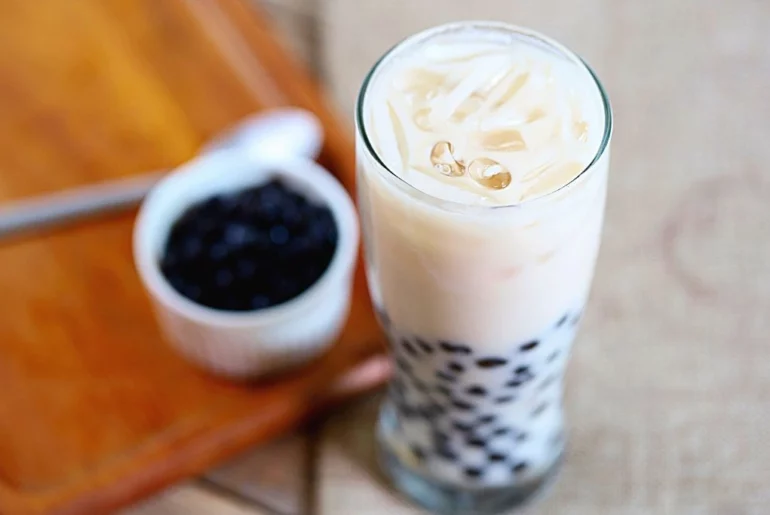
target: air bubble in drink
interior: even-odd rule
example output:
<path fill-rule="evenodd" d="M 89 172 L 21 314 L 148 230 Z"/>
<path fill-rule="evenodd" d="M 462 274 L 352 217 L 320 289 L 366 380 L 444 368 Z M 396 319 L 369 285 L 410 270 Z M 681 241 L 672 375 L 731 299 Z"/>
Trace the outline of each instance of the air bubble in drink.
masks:
<path fill-rule="evenodd" d="M 527 146 L 522 136 L 520 131 L 513 129 L 498 129 L 500 130 L 489 131 L 481 133 L 479 140 L 482 147 L 487 150 L 494 151 L 520 151 L 525 150 Z"/>
<path fill-rule="evenodd" d="M 480 185 L 490 189 L 500 190 L 506 188 L 512 182 L 512 175 L 506 168 L 496 161 L 489 158 L 477 158 L 470 162 L 468 169 L 471 177 Z"/>
<path fill-rule="evenodd" d="M 457 160 L 454 155 L 454 148 L 451 142 L 445 141 L 438 141 L 432 148 L 430 156 L 431 163 L 437 171 L 443 175 L 454 177 L 459 177 L 463 175 L 465 171 L 463 163 Z"/>

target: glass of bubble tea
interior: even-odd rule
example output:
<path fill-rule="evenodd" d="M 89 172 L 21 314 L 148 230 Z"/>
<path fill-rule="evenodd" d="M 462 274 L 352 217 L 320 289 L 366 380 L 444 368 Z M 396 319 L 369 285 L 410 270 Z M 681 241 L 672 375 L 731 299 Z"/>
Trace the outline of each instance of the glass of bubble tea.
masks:
<path fill-rule="evenodd" d="M 387 333 L 396 369 L 381 410 L 377 429 L 380 464 L 396 488 L 417 503 L 438 513 L 494 513 L 525 501 L 554 474 L 565 451 L 565 436 L 562 403 L 564 373 L 570 350 L 589 293 L 602 230 L 612 122 L 609 100 L 595 74 L 579 57 L 555 41 L 530 30 L 495 22 L 460 22 L 429 29 L 398 44 L 375 64 L 362 85 L 356 111 L 359 198 L 370 290 L 381 325 Z"/>

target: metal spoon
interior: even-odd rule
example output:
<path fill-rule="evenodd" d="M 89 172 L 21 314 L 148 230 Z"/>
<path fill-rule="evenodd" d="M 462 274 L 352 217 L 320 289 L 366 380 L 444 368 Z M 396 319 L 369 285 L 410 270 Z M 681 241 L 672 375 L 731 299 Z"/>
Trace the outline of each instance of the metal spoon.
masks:
<path fill-rule="evenodd" d="M 168 170 L 144 174 L 140 176 L 110 181 L 16 201 L 0 206 L 0 239 L 26 231 L 40 229 L 90 216 L 129 209 L 137 205 Z M 322 127 L 318 119 L 311 113 L 302 109 L 286 108 L 273 110 L 247 118 L 203 147 L 202 152 L 219 151 L 234 151 L 243 152 L 250 158 L 294 156 L 303 156 L 315 159 L 321 148 L 323 137 Z"/>

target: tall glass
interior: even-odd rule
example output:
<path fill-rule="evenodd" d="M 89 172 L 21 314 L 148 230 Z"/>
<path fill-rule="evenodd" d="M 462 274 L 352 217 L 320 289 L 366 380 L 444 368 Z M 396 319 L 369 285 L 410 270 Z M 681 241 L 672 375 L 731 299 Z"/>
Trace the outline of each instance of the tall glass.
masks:
<path fill-rule="evenodd" d="M 397 45 L 375 64 L 361 87 L 356 113 L 359 198 L 370 290 L 381 324 L 388 336 L 396 370 L 381 410 L 377 433 L 382 467 L 397 488 L 417 503 L 439 513 L 492 513 L 522 502 L 540 487 L 557 469 L 566 446 L 562 407 L 563 377 L 571 345 L 589 294 L 602 229 L 612 121 L 608 98 L 594 74 L 581 59 L 551 39 L 527 30 L 502 24 L 469 22 L 438 27 L 416 35 Z M 381 100 L 371 95 L 377 80 L 391 80 L 382 71 L 390 61 L 439 35 L 469 28 L 507 33 L 517 44 L 532 45 L 547 51 L 584 72 L 601 101 L 600 143 L 592 161 L 577 175 L 548 194 L 513 205 L 481 206 L 441 199 L 425 193 L 387 167 L 372 142 L 368 114 Z"/>

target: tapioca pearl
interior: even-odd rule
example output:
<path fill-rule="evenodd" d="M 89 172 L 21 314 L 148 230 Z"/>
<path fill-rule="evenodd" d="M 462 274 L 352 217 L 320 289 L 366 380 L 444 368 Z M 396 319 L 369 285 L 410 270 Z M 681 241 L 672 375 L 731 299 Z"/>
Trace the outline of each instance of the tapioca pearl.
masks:
<path fill-rule="evenodd" d="M 497 415 L 493 414 L 486 414 L 488 415 L 483 415 L 478 418 L 477 421 L 477 425 L 485 425 L 493 422 L 497 419 Z"/>
<path fill-rule="evenodd" d="M 451 423 L 452 428 L 456 431 L 463 433 L 466 433 L 472 431 L 474 426 L 472 423 L 468 423 L 464 421 L 458 420 L 453 420 Z"/>
<path fill-rule="evenodd" d="M 410 450 L 412 454 L 416 461 L 421 462 L 425 461 L 427 456 L 425 451 L 418 445 L 414 444 L 410 446 Z"/>
<path fill-rule="evenodd" d="M 582 317 L 582 310 L 574 315 L 570 321 L 570 325 L 574 327 L 575 326 L 577 326 L 580 321 Z"/>
<path fill-rule="evenodd" d="M 420 413 L 418 409 L 406 403 L 402 402 L 397 402 L 396 405 L 397 412 L 399 416 L 405 419 L 411 419 L 420 416 Z"/>
<path fill-rule="evenodd" d="M 399 356 L 395 358 L 395 362 L 399 371 L 409 376 L 410 376 L 413 371 L 412 366 L 403 357 Z"/>
<path fill-rule="evenodd" d="M 471 385 L 465 390 L 468 395 L 479 397 L 483 397 L 487 395 L 487 390 L 483 386 L 477 385 Z"/>
<path fill-rule="evenodd" d="M 504 453 L 498 452 L 492 452 L 488 454 L 488 458 L 489 462 L 494 463 L 502 463 L 508 461 L 508 455 Z"/>
<path fill-rule="evenodd" d="M 451 372 L 458 373 L 462 373 L 465 369 L 465 368 L 462 364 L 453 361 L 448 363 L 447 367 Z"/>
<path fill-rule="evenodd" d="M 479 448 L 486 448 L 487 440 L 481 437 L 475 433 L 469 433 L 465 439 L 465 444 L 470 447 Z"/>
<path fill-rule="evenodd" d="M 514 377 L 521 381 L 526 382 L 534 378 L 534 375 L 529 366 L 525 365 L 522 365 L 517 367 L 514 371 Z"/>
<path fill-rule="evenodd" d="M 441 370 L 437 370 L 435 374 L 436 378 L 441 380 L 444 381 L 452 383 L 456 381 L 457 379 L 455 376 Z"/>
<path fill-rule="evenodd" d="M 499 357 L 488 357 L 476 360 L 476 365 L 480 368 L 486 369 L 499 367 L 504 366 L 508 363 L 507 359 Z"/>
<path fill-rule="evenodd" d="M 478 480 L 483 476 L 484 470 L 482 467 L 475 467 L 471 466 L 464 468 L 464 474 L 466 478 L 473 480 Z"/>
<path fill-rule="evenodd" d="M 515 401 L 516 397 L 512 395 L 507 395 L 505 396 L 500 396 L 495 398 L 494 401 L 495 404 L 508 404 Z"/>
<path fill-rule="evenodd" d="M 505 436 L 511 433 L 512 429 L 508 427 L 500 427 L 492 430 L 493 431 L 489 434 L 493 437 L 500 437 Z"/>
<path fill-rule="evenodd" d="M 424 340 L 418 337 L 415 340 L 415 341 L 417 345 L 423 353 L 428 354 L 433 354 L 435 350 L 433 346 Z"/>
<path fill-rule="evenodd" d="M 469 355 L 473 353 L 470 347 L 461 344 L 457 344 L 445 341 L 439 342 L 439 347 L 444 351 L 450 354 Z"/>
<path fill-rule="evenodd" d="M 505 387 L 510 388 L 517 388 L 523 385 L 525 383 L 517 379 L 513 379 L 511 380 L 510 380 L 505 383 Z"/>
<path fill-rule="evenodd" d="M 457 410 L 465 412 L 470 412 L 475 410 L 476 406 L 473 404 L 460 399 L 452 399 L 450 402 L 451 407 Z"/>
<path fill-rule="evenodd" d="M 420 409 L 421 415 L 428 420 L 432 420 L 446 413 L 446 408 L 445 408 L 439 404 L 430 404 L 421 408 Z"/>
<path fill-rule="evenodd" d="M 521 352 L 529 352 L 533 350 L 539 346 L 540 342 L 539 340 L 532 340 L 530 341 L 525 343 L 521 345 L 520 346 L 519 348 Z"/>
<path fill-rule="evenodd" d="M 541 392 L 548 389 L 548 388 L 556 383 L 557 379 L 558 378 L 554 375 L 549 375 L 539 384 L 538 389 Z"/>
<path fill-rule="evenodd" d="M 458 460 L 458 454 L 452 449 L 450 444 L 446 443 L 447 444 L 443 444 L 435 450 L 436 455 L 440 458 L 447 461 L 454 462 Z"/>
<path fill-rule="evenodd" d="M 525 461 L 516 461 L 518 462 L 514 463 L 511 469 L 513 473 L 517 475 L 521 475 L 523 474 L 528 470 L 529 466 L 527 462 Z"/>
<path fill-rule="evenodd" d="M 549 405 L 548 401 L 543 401 L 535 407 L 531 414 L 532 418 L 536 418 L 540 416 L 548 409 Z"/>
<path fill-rule="evenodd" d="M 418 356 L 418 352 L 415 346 L 407 339 L 402 337 L 401 342 L 401 346 L 405 351 L 408 354 L 413 357 L 417 357 Z"/>
<path fill-rule="evenodd" d="M 556 324 L 555 328 L 559 328 L 565 325 L 565 324 L 569 319 L 569 314 L 567 313 L 565 313 L 559 320 Z"/>
<path fill-rule="evenodd" d="M 527 432 L 521 431 L 516 434 L 515 439 L 516 442 L 521 444 L 527 442 L 529 439 L 529 435 Z"/>
<path fill-rule="evenodd" d="M 560 355 L 560 350 L 556 349 L 549 354 L 546 359 L 546 363 L 550 364 L 554 362 Z"/>

